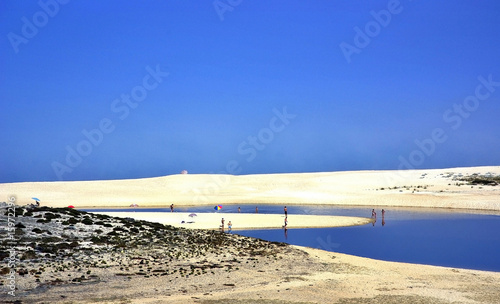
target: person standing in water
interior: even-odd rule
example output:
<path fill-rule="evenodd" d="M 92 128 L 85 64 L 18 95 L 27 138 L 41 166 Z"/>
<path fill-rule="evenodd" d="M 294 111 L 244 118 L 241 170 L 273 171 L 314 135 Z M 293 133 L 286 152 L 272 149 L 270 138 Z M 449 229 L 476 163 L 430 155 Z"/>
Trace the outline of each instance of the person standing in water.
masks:
<path fill-rule="evenodd" d="M 374 209 L 372 209 L 372 213 L 371 218 L 373 219 L 372 224 L 374 227 L 376 222 L 377 221 L 376 214 L 376 213 Z"/>
<path fill-rule="evenodd" d="M 284 210 L 285 217 L 287 217 L 287 208 L 285 205 Z"/>
<path fill-rule="evenodd" d="M 171 204 L 170 207 L 171 212 L 173 212 L 174 208 L 174 204 Z"/>

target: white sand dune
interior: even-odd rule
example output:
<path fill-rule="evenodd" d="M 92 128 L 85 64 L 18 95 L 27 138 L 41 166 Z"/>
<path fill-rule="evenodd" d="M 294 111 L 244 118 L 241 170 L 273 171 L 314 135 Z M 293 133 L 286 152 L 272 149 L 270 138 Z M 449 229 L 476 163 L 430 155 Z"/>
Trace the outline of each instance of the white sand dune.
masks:
<path fill-rule="evenodd" d="M 20 205 L 31 203 L 33 196 L 40 198 L 42 205 L 58 207 L 73 205 L 78 208 L 107 207 L 127 207 L 131 204 L 137 204 L 141 207 L 154 207 L 174 205 L 250 204 L 279 204 L 283 205 L 310 204 L 419 207 L 455 208 L 489 210 L 500 210 L 500 186 L 471 186 L 457 180 L 461 176 L 467 176 L 475 173 L 500 175 L 500 166 L 422 170 L 392 171 L 358 171 L 285 174 L 245 175 L 238 176 L 226 175 L 184 174 L 139 179 L 65 182 L 42 182 L 8 183 L 0 184 L 0 197 L 7 201 L 9 196 L 14 195 Z"/>

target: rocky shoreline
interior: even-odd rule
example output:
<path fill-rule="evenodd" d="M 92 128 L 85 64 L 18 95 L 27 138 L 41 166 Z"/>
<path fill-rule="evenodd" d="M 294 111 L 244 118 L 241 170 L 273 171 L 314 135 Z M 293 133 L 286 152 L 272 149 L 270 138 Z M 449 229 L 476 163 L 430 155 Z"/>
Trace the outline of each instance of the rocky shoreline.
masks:
<path fill-rule="evenodd" d="M 2 276 L 0 286 L 8 287 L 7 275 L 11 272 L 6 262 L 12 258 L 10 252 L 15 251 L 16 263 L 15 299 L 23 299 L 33 295 L 40 294 L 56 286 L 70 286 L 98 284 L 105 281 L 129 281 L 135 278 L 163 278 L 166 284 L 186 278 L 214 276 L 218 273 L 227 273 L 240 270 L 242 264 L 255 266 L 268 260 L 276 260 L 285 252 L 289 252 L 293 249 L 286 244 L 269 242 L 216 231 L 183 229 L 157 223 L 112 217 L 84 212 L 73 209 L 43 207 L 37 208 L 15 207 L 15 243 L 2 236 L 0 244 L 0 272 Z M 235 283 L 226 283 L 221 286 L 232 287 Z M 66 299 L 68 295 L 61 294 L 59 300 Z M 188 290 L 180 290 L 181 294 Z M 2 227 L 8 226 L 2 222 Z M 1 210 L 2 214 L 8 212 Z"/>

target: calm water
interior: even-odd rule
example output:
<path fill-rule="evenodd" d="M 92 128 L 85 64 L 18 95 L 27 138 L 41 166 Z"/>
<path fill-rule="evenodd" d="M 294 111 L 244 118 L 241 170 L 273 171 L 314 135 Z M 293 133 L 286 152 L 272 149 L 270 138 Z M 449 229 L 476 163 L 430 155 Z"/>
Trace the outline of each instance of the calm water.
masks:
<path fill-rule="evenodd" d="M 500 271 L 500 215 L 482 215 L 457 212 L 438 212 L 434 210 L 387 208 L 383 222 L 380 209 L 377 209 L 377 220 L 375 224 L 360 226 L 340 228 L 287 229 L 286 234 L 284 230 L 249 230 L 233 232 L 243 235 L 273 241 L 286 242 L 292 244 L 383 260 L 495 271 Z M 345 215 L 371 217 L 371 208 L 347 208 L 316 206 L 306 206 L 302 207 L 288 206 L 289 224 L 293 221 L 293 214 Z M 170 212 L 170 208 L 132 209 L 101 209 L 97 211 L 127 211 Z M 174 209 L 180 212 L 215 212 L 212 207 L 188 207 Z M 259 206 L 259 213 L 283 213 L 283 206 Z M 225 206 L 219 213 L 237 212 L 238 206 Z M 255 206 L 241 205 L 241 212 L 255 213 Z"/>

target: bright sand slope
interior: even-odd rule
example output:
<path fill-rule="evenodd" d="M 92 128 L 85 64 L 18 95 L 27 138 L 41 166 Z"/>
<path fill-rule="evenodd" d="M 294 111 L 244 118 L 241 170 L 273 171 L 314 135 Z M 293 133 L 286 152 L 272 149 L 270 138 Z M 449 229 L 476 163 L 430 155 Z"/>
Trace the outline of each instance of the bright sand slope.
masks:
<path fill-rule="evenodd" d="M 218 229 L 221 224 L 221 219 L 225 218 L 225 229 L 227 229 L 228 222 L 232 221 L 232 230 L 247 229 L 282 228 L 284 221 L 284 215 L 278 214 L 258 214 L 236 213 L 197 213 L 196 216 L 188 216 L 192 213 L 136 212 L 97 212 L 95 213 L 118 217 L 126 217 L 171 225 L 176 227 L 180 227 L 202 229 Z M 339 227 L 346 226 L 361 225 L 369 223 L 370 219 L 366 218 L 342 216 L 327 216 L 305 215 L 288 215 L 288 228 L 300 228 Z"/>
<path fill-rule="evenodd" d="M 237 176 L 225 175 L 181 174 L 161 177 L 127 180 L 88 181 L 68 182 L 33 182 L 0 184 L 0 201 L 7 201 L 9 196 L 14 195 L 19 205 L 33 203 L 32 197 L 40 198 L 42 205 L 58 207 L 73 205 L 78 208 L 89 207 L 127 207 L 131 204 L 137 204 L 141 207 L 168 206 L 172 203 L 176 205 L 247 204 L 320 204 L 382 206 L 428 207 L 500 210 L 500 186 L 471 186 L 457 180 L 457 178 L 475 173 L 500 175 L 500 166 L 426 170 L 390 171 L 362 171 L 286 174 L 246 175 Z"/>

